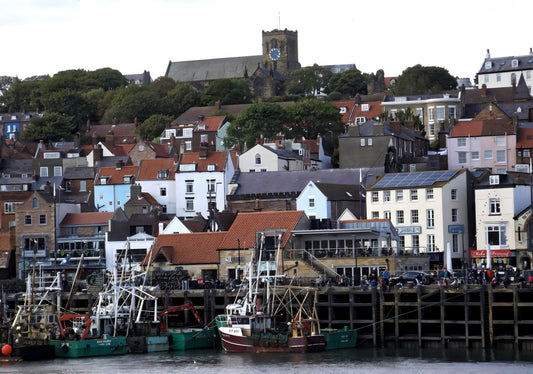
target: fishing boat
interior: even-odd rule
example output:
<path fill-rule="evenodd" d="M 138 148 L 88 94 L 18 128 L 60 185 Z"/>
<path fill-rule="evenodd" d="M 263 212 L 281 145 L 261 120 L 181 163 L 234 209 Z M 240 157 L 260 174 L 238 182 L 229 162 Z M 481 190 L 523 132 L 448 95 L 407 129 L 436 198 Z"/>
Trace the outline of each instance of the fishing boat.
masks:
<path fill-rule="evenodd" d="M 161 335 L 168 337 L 169 345 L 169 350 L 183 350 L 207 348 L 214 348 L 217 343 L 217 337 L 215 328 L 205 326 L 201 317 L 196 310 L 190 301 L 182 305 L 173 307 L 162 311 L 159 315 L 160 327 Z M 179 318 L 177 313 L 189 311 L 197 322 L 197 326 L 191 326 L 185 313 L 182 314 L 184 318 Z"/>
<path fill-rule="evenodd" d="M 278 275 L 281 237 L 279 238 L 276 250 L 264 250 L 264 233 L 255 240 L 259 247 L 248 266 L 248 274 L 241 286 L 234 303 L 227 305 L 224 313 L 215 317 L 222 347 L 227 352 L 250 352 L 254 353 L 267 352 L 309 352 L 324 351 L 326 347 L 325 336 L 321 334 L 316 310 L 317 294 L 317 288 L 281 284 L 285 276 Z"/>
<path fill-rule="evenodd" d="M 325 337 L 326 341 L 326 349 L 329 350 L 348 348 L 355 348 L 357 341 L 357 329 L 350 329 L 346 326 L 342 329 L 336 329 L 322 328 L 321 331 Z"/>

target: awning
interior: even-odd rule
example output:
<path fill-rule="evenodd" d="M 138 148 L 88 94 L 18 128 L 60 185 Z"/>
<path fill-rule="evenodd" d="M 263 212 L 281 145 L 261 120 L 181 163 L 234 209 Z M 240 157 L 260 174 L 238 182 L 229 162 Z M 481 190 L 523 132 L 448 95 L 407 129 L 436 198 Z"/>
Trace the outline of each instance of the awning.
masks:
<path fill-rule="evenodd" d="M 510 249 L 491 249 L 491 256 L 492 258 L 497 257 L 504 257 L 506 258 L 511 257 L 511 253 Z M 471 250 L 471 258 L 486 258 L 487 256 L 487 250 Z"/>

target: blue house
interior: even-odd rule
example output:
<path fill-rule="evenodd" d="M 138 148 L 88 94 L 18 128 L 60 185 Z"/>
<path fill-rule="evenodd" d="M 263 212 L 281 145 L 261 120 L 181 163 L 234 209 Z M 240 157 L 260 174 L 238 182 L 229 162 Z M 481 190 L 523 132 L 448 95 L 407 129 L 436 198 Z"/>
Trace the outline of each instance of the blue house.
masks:
<path fill-rule="evenodd" d="M 365 203 L 362 201 L 361 186 L 353 184 L 338 184 L 322 183 L 310 181 L 302 191 L 296 200 L 296 209 L 304 211 L 310 219 L 329 219 L 336 220 L 347 208 L 357 216 L 362 217 L 361 213 L 364 209 Z"/>
<path fill-rule="evenodd" d="M 101 167 L 96 177 L 94 188 L 94 203 L 97 211 L 102 212 L 113 212 L 118 208 L 123 208 L 124 204 L 130 199 L 131 195 L 130 189 L 132 184 L 134 184 L 138 173 L 138 166 L 126 166 L 120 159 L 115 167 Z"/>

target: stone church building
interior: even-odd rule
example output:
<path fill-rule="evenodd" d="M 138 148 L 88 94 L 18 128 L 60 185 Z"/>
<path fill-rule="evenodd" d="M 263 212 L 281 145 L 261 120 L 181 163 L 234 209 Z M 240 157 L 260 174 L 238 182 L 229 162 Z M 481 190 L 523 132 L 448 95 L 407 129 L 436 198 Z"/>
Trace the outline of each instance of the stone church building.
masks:
<path fill-rule="evenodd" d="M 298 38 L 297 31 L 281 30 L 262 31 L 262 55 L 189 61 L 169 62 L 165 75 L 179 82 L 187 82 L 199 89 L 204 89 L 213 81 L 219 79 L 249 79 L 254 93 L 258 96 L 267 98 L 283 94 L 283 84 L 290 72 L 301 68 L 298 58 Z"/>

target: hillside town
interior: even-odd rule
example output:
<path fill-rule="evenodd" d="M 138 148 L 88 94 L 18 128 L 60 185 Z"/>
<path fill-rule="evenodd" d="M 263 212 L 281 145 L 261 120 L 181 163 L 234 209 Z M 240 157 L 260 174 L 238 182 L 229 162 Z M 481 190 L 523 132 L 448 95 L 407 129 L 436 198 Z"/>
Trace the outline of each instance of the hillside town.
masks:
<path fill-rule="evenodd" d="M 79 144 L 79 137 L 72 141 L 29 142 L 20 140 L 31 119 L 42 112 L 0 113 L 0 126 L 4 139 L 1 146 L 0 199 L 3 203 L 0 237 L 2 244 L 0 274 L 1 279 L 24 278 L 33 267 L 50 276 L 60 272 L 71 281 L 82 263 L 82 279 L 113 270 L 127 249 L 131 262 L 140 269 L 149 265 L 163 271 L 183 270 L 183 282 L 175 285 L 221 283 L 242 278 L 244 265 L 249 262 L 261 236 L 266 248 L 282 248 L 284 272 L 314 284 L 342 280 L 356 286 L 373 274 L 424 271 L 437 273 L 446 266 L 464 277 L 473 269 L 530 270 L 533 256 L 531 233 L 531 156 L 533 129 L 533 98 L 530 94 L 533 52 L 522 56 L 492 57 L 488 51 L 477 74 L 479 87 L 460 80 L 457 89 L 438 93 L 402 96 L 392 94 L 389 90 L 397 78 L 382 77 L 384 84 L 372 84 L 372 93 L 332 102 L 342 117 L 343 132 L 338 136 L 337 166 L 322 144 L 326 134 L 317 134 L 316 138 L 258 137 L 254 146 L 229 146 L 224 141 L 231 120 L 220 111 L 238 116 L 251 104 L 224 105 L 218 100 L 214 106 L 191 107 L 172 121 L 154 141 L 144 139 L 135 132 L 140 123 L 88 124 L 85 135 L 93 144 Z M 257 96 L 268 98 L 278 94 L 288 73 L 298 68 L 297 32 L 276 30 L 263 33 L 263 55 L 200 61 L 169 62 L 166 76 L 204 88 L 227 72 L 219 67 L 235 64 L 232 78 L 249 78 Z M 128 77 L 130 84 L 151 84 L 150 74 L 146 73 Z M 410 111 L 420 120 L 421 126 L 398 115 Z M 331 70 L 347 68 L 331 66 Z"/>

